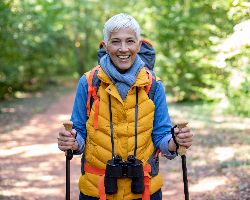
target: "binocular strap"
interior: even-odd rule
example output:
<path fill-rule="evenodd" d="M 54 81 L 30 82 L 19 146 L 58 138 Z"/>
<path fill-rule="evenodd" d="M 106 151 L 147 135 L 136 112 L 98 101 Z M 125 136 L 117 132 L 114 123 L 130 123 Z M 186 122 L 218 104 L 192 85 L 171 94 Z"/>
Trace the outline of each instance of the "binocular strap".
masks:
<path fill-rule="evenodd" d="M 110 134 L 111 138 L 112 152 L 112 159 L 116 158 L 115 157 L 114 142 L 114 133 L 112 112 L 111 97 L 109 93 L 108 97 L 109 103 L 109 110 L 110 126 Z M 135 114 L 135 143 L 134 152 L 134 156 L 136 159 L 137 144 L 138 128 L 138 94 L 139 90 L 138 92 L 138 87 L 136 87 L 136 97 Z"/>

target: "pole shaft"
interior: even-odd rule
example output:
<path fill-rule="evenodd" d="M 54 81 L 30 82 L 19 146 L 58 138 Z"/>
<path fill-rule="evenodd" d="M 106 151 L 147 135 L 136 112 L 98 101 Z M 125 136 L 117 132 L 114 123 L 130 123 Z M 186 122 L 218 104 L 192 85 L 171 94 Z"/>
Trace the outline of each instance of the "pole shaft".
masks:
<path fill-rule="evenodd" d="M 66 200 L 70 200 L 70 161 L 66 156 Z"/>
<path fill-rule="evenodd" d="M 185 200 L 189 200 L 189 196 L 188 185 L 187 173 L 186 160 L 186 156 L 184 155 L 181 156 L 182 162 L 182 166 L 183 176 L 184 190 Z"/>
<path fill-rule="evenodd" d="M 65 152 L 66 162 L 66 192 L 65 196 L 66 200 L 70 200 L 70 161 L 73 157 L 73 153 L 71 149 L 70 149 Z M 73 126 L 73 122 L 71 121 L 65 121 L 63 124 L 65 128 L 65 130 L 71 132 Z"/>

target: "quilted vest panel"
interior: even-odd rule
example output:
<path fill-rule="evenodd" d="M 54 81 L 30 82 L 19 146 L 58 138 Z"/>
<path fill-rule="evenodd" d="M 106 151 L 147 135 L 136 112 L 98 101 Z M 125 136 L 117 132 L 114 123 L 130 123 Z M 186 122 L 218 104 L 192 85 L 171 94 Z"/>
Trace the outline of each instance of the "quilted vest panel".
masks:
<path fill-rule="evenodd" d="M 136 87 L 132 87 L 124 101 L 123 102 L 115 86 L 110 82 L 103 82 L 102 80 L 97 94 L 100 100 L 99 106 L 98 125 L 98 129 L 94 129 L 94 122 L 95 106 L 92 106 L 89 118 L 86 125 L 87 131 L 87 136 L 85 150 L 85 161 L 92 166 L 101 169 L 105 169 L 107 161 L 112 158 L 112 150 L 110 132 L 110 125 L 109 104 L 108 95 L 110 94 L 111 98 L 112 112 L 113 117 L 112 117 L 114 132 L 114 144 L 115 154 L 120 156 L 125 160 L 127 160 L 128 155 L 133 155 L 135 144 L 135 121 Z M 150 100 L 144 89 L 145 84 L 134 84 L 139 88 L 138 97 L 138 125 L 137 158 L 146 164 L 150 156 L 153 154 L 154 148 L 151 135 L 153 127 L 154 111 L 154 104 L 152 100 Z M 94 174 L 86 173 L 79 178 L 79 190 L 86 195 L 97 197 L 99 196 L 98 185 L 99 176 Z M 141 194 L 135 194 L 131 193 L 131 180 L 127 178 L 122 179 L 118 179 L 118 192 L 113 195 L 107 195 L 107 199 L 132 199 L 141 198 Z M 151 178 L 150 185 L 150 190 L 151 194 L 159 190 L 162 185 L 162 178 L 159 173 L 157 176 Z M 147 79 L 146 73 L 139 73 L 138 78 L 140 80 Z"/>

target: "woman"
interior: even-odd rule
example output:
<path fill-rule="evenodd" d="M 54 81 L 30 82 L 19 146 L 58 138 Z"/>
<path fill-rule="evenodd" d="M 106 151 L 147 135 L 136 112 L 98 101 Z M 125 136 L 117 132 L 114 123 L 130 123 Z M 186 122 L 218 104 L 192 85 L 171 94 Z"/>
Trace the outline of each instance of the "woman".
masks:
<path fill-rule="evenodd" d="M 173 159 L 176 155 L 176 149 L 178 144 L 188 148 L 192 145 L 192 138 L 193 136 L 188 127 L 179 130 L 178 128 L 174 129 L 176 137 L 174 141 L 171 132 L 171 122 L 169 117 L 164 88 L 161 81 L 157 81 L 156 90 L 153 99 L 150 99 L 145 89 L 150 83 L 149 76 L 150 72 L 145 68 L 146 64 L 138 54 L 142 44 L 139 25 L 134 18 L 126 14 L 121 13 L 112 17 L 105 23 L 103 31 L 104 37 L 104 42 L 103 46 L 106 52 L 100 59 L 100 67 L 94 69 L 98 74 L 99 86 L 96 97 L 89 113 L 88 113 L 90 97 L 89 89 L 92 82 L 90 81 L 91 73 L 86 73 L 79 81 L 71 118 L 74 128 L 71 132 L 63 131 L 59 133 L 58 142 L 59 149 L 63 151 L 70 149 L 74 150 L 75 154 L 83 154 L 82 165 L 82 174 L 79 180 L 80 200 L 97 199 L 153 199 L 158 200 L 162 199 L 161 189 L 163 182 L 158 167 L 157 150 L 159 149 L 166 158 Z M 138 173 L 130 174 L 131 165 L 136 170 L 140 169 Z"/>

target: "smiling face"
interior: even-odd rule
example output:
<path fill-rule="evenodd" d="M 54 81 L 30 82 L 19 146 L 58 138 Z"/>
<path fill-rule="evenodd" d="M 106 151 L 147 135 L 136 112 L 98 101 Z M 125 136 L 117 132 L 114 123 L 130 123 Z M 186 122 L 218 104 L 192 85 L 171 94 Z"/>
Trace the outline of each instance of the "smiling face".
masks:
<path fill-rule="evenodd" d="M 125 28 L 117 30 L 111 32 L 109 41 L 107 45 L 105 43 L 104 47 L 109 55 L 114 65 L 121 71 L 125 71 L 131 67 L 135 60 L 136 56 L 140 49 L 141 44 L 140 40 L 136 38 L 136 35 L 134 31 L 129 28 Z"/>

